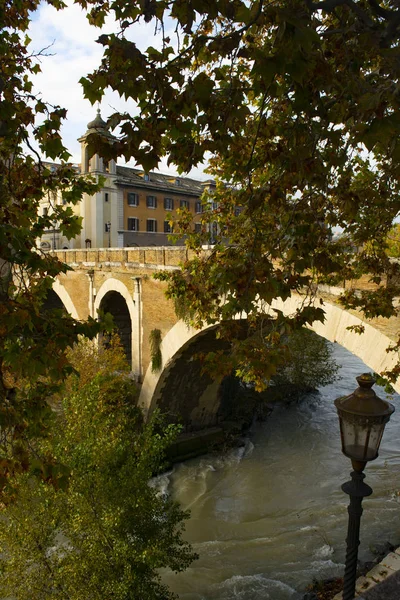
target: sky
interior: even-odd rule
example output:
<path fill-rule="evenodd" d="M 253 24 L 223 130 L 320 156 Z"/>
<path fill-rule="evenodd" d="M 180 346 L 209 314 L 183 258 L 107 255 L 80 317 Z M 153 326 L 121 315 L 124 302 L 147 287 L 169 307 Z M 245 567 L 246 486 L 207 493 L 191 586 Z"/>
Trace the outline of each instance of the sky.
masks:
<path fill-rule="evenodd" d="M 30 51 L 36 53 L 49 46 L 46 52 L 49 55 L 40 57 L 41 73 L 34 78 L 34 91 L 40 93 L 43 100 L 67 109 L 67 119 L 62 129 L 62 134 L 64 143 L 72 155 L 71 162 L 80 163 L 80 145 L 77 139 L 87 131 L 87 123 L 95 118 L 97 106 L 93 106 L 83 96 L 83 91 L 78 79 L 95 69 L 100 63 L 102 56 L 102 46 L 95 41 L 101 33 L 109 33 L 117 31 L 117 25 L 110 17 L 102 29 L 89 26 L 84 12 L 70 0 L 67 0 L 68 8 L 58 11 L 46 4 L 41 4 L 39 10 L 32 15 L 32 22 L 28 34 L 31 39 Z M 129 105 L 118 97 L 113 91 L 107 91 L 100 106 L 102 117 L 106 120 L 108 116 L 117 110 L 125 111 L 134 109 L 133 104 Z M 154 24 L 143 23 L 132 31 L 132 38 L 140 49 L 150 45 L 157 46 L 154 37 Z M 165 159 L 159 166 L 161 172 L 177 175 L 172 166 L 168 167 Z M 189 175 L 194 178 L 205 179 L 210 178 L 199 169 L 193 169 Z M 118 164 L 126 164 L 121 157 Z M 131 161 L 129 166 L 136 166 Z"/>

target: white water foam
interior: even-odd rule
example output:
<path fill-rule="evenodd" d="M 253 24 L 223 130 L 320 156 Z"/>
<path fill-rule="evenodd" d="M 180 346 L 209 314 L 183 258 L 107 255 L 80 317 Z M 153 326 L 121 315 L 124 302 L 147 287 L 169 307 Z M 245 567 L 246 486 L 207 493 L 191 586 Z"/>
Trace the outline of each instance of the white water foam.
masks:
<path fill-rule="evenodd" d="M 158 476 L 151 478 L 148 483 L 149 487 L 150 487 L 156 490 L 158 496 L 168 496 L 169 492 L 168 490 L 170 483 L 170 476 L 172 475 L 172 471 L 168 471 Z"/>
<path fill-rule="evenodd" d="M 283 582 L 279 580 L 268 578 L 261 574 L 242 576 L 236 575 L 213 587 L 213 594 L 209 598 L 217 598 L 219 600 L 300 600 L 301 596 L 296 590 Z"/>
<path fill-rule="evenodd" d="M 326 544 L 321 547 L 315 550 L 313 554 L 314 557 L 318 559 L 323 559 L 327 558 L 333 554 L 335 550 L 328 544 Z"/>

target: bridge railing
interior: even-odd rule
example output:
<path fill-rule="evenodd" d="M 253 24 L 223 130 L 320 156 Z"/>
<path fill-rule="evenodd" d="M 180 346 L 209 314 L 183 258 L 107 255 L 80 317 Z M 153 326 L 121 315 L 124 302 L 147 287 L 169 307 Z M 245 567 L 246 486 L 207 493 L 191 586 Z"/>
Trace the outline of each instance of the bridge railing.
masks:
<path fill-rule="evenodd" d="M 127 266 L 125 267 L 136 266 L 158 269 L 169 268 L 178 268 L 181 263 L 190 258 L 193 253 L 182 246 L 176 247 L 170 247 L 148 247 L 126 248 L 111 248 L 64 250 L 60 250 L 54 251 L 54 254 L 63 262 L 71 266 L 90 269 L 100 265 L 111 266 Z"/>
<path fill-rule="evenodd" d="M 85 268 L 89 269 L 98 267 L 101 265 L 109 267 L 137 267 L 162 270 L 179 268 L 180 264 L 194 256 L 194 252 L 182 246 L 148 247 L 83 249 L 69 250 L 60 250 L 52 251 L 60 260 L 73 267 Z M 363 275 L 360 279 L 344 281 L 341 286 L 328 291 L 334 295 L 339 295 L 344 289 L 373 290 L 377 289 L 378 285 L 371 282 L 369 275 Z M 400 285 L 400 276 L 393 275 L 389 278 L 385 273 L 382 277 L 382 285 Z M 205 253 L 210 250 L 206 247 L 202 247 Z"/>

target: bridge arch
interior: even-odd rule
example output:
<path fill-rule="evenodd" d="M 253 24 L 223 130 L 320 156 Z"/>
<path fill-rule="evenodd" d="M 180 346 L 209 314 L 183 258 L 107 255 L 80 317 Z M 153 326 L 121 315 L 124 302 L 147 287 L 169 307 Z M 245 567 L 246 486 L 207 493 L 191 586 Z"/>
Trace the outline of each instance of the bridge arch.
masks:
<path fill-rule="evenodd" d="M 375 372 L 380 373 L 385 370 L 393 368 L 397 361 L 398 354 L 386 351 L 392 342 L 388 337 L 372 326 L 337 306 L 324 302 L 325 319 L 324 323 L 316 322 L 309 328 L 317 334 L 332 342 L 337 342 L 359 358 Z M 194 340 L 213 327 L 205 327 L 201 331 L 188 326 L 182 321 L 178 321 L 169 331 L 163 340 L 161 345 L 163 369 L 159 372 L 153 373 L 150 365 L 145 375 L 140 395 L 139 402 L 146 412 L 154 407 L 159 399 L 171 365 Z M 302 297 L 293 297 L 285 302 L 274 302 L 272 307 L 283 311 L 286 315 L 295 313 L 302 301 Z M 364 333 L 358 334 L 347 328 L 356 325 L 363 325 Z M 393 387 L 400 393 L 400 378 Z"/>
<path fill-rule="evenodd" d="M 143 381 L 139 398 L 139 404 L 147 413 L 157 401 L 157 395 L 156 391 L 161 390 L 167 370 L 170 366 L 172 361 L 179 358 L 179 353 L 183 351 L 196 337 L 206 331 L 210 327 L 205 327 L 199 330 L 187 325 L 184 321 L 179 320 L 168 332 L 161 343 L 162 361 L 162 370 L 153 372 L 150 364 L 147 370 Z"/>
<path fill-rule="evenodd" d="M 52 289 L 59 298 L 63 305 L 67 311 L 74 319 L 79 320 L 79 316 L 72 300 L 70 296 L 64 287 L 57 278 L 53 284 Z"/>
<path fill-rule="evenodd" d="M 67 312 L 65 307 L 59 296 L 55 293 L 53 289 L 49 289 L 46 294 L 46 296 L 43 301 L 41 305 L 41 312 L 46 313 L 47 311 L 58 310 L 62 310 L 66 314 Z"/>
<path fill-rule="evenodd" d="M 113 278 L 109 278 L 103 283 L 96 296 L 94 304 L 94 313 L 96 314 L 100 309 L 113 315 L 115 324 L 119 332 L 121 339 L 128 361 L 131 364 L 133 371 L 136 364 L 134 337 L 141 334 L 137 331 L 133 332 L 133 325 L 136 321 L 136 311 L 133 299 L 127 288 L 120 280 Z"/>
<path fill-rule="evenodd" d="M 358 357 L 372 370 L 377 373 L 392 369 L 398 361 L 398 354 L 394 352 L 387 352 L 387 348 L 394 343 L 390 338 L 371 325 L 356 316 L 337 306 L 324 301 L 323 308 L 325 315 L 324 323 L 317 321 L 309 328 L 319 335 L 332 342 L 336 342 Z M 273 307 L 282 310 L 286 314 L 293 314 L 300 305 L 302 301 L 301 297 L 294 297 L 284 302 L 274 302 Z M 364 326 L 364 332 L 360 334 L 348 329 L 353 326 Z M 400 377 L 393 386 L 396 391 L 400 393 Z M 315 303 L 319 303 L 318 297 Z"/>
<path fill-rule="evenodd" d="M 179 347 L 177 351 L 175 345 L 177 340 L 167 334 L 164 343 L 164 350 L 169 343 L 172 356 L 160 373 L 151 373 L 151 366 L 147 374 L 154 377 L 153 381 L 155 385 L 148 405 L 143 407 L 147 412 L 151 412 L 157 405 L 170 422 L 182 422 L 185 432 L 193 432 L 218 425 L 221 417 L 221 396 L 220 387 L 224 377 L 220 375 L 212 376 L 203 371 L 203 364 L 197 354 L 206 354 L 211 351 L 229 351 L 229 343 L 217 337 L 218 324 L 200 330 L 183 330 L 186 340 L 183 344 L 177 343 Z M 174 325 L 173 334 L 178 330 Z"/>

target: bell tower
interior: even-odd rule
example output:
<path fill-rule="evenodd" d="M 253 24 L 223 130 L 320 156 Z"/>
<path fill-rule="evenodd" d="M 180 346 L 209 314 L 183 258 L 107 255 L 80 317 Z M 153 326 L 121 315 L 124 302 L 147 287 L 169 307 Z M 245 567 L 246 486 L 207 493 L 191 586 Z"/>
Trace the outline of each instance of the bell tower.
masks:
<path fill-rule="evenodd" d="M 91 196 L 84 195 L 81 205 L 81 214 L 83 218 L 80 244 L 81 248 L 89 247 L 94 248 L 119 247 L 119 238 L 118 231 L 121 227 L 119 221 L 121 211 L 118 208 L 119 196 L 116 184 L 116 162 L 113 158 L 107 162 L 97 153 L 89 158 L 87 139 L 90 134 L 96 133 L 111 142 L 116 138 L 108 131 L 106 122 L 104 121 L 98 107 L 96 117 L 88 123 L 86 133 L 77 140 L 81 143 L 81 175 L 90 175 L 96 178 L 102 177 L 104 181 L 102 189 Z"/>
<path fill-rule="evenodd" d="M 108 131 L 106 122 L 101 118 L 100 109 L 99 107 L 95 118 L 87 124 L 87 132 L 77 140 L 81 143 L 81 174 L 90 173 L 108 173 L 114 175 L 116 174 L 116 164 L 115 160 L 111 160 L 107 163 L 97 154 L 95 154 L 89 158 L 87 143 L 87 139 L 90 134 L 95 133 L 111 141 L 116 138 Z"/>

